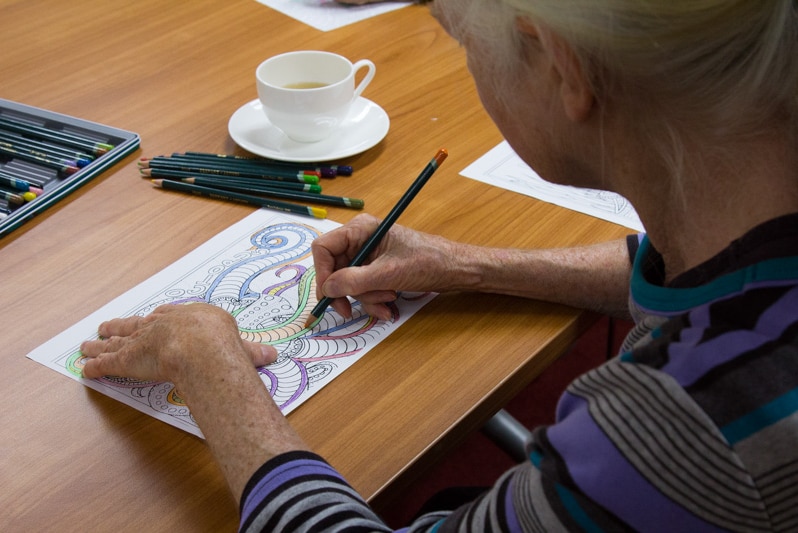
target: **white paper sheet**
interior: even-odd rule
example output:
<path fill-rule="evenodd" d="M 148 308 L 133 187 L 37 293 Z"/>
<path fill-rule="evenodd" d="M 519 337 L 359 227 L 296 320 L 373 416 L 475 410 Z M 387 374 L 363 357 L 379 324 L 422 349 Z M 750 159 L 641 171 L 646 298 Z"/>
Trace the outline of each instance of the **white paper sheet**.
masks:
<path fill-rule="evenodd" d="M 257 0 L 258 2 L 319 30 L 324 31 L 330 31 L 362 20 L 405 7 L 411 3 L 406 1 L 382 2 L 357 6 L 340 4 L 332 0 Z"/>
<path fill-rule="evenodd" d="M 97 325 L 110 318 L 149 314 L 157 305 L 207 302 L 228 310 L 236 319 L 242 338 L 275 346 L 280 354 L 276 363 L 259 369 L 263 382 L 282 411 L 287 414 L 357 361 L 433 298 L 434 294 L 402 294 L 396 302 L 393 321 L 377 321 L 364 314 L 356 301 L 353 305 L 353 317 L 347 321 L 330 307 L 311 331 L 303 328 L 315 301 L 315 276 L 309 246 L 315 237 L 341 225 L 334 222 L 284 214 L 262 209 L 235 224 L 160 272 L 122 295 L 33 351 L 27 356 L 40 363 L 143 412 L 198 436 L 202 435 L 180 395 L 171 383 L 141 381 L 116 377 L 88 380 L 81 377 L 83 357 L 79 350 L 81 341 L 96 338 Z M 213 356 L 209 353 L 208 364 L 213 364 Z"/>
<path fill-rule="evenodd" d="M 461 172 L 463 176 L 529 196 L 621 225 L 628 227 L 636 231 L 643 231 L 643 225 L 630 202 L 618 194 L 606 191 L 579 188 L 549 183 L 543 180 L 540 176 L 518 157 L 505 140 Z"/>

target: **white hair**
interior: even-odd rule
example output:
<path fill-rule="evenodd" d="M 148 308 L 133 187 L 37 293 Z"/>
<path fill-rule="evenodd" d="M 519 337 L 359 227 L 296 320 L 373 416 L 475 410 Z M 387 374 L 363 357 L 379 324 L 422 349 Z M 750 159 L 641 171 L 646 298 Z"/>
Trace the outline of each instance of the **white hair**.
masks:
<path fill-rule="evenodd" d="M 570 45 L 593 83 L 600 104 L 614 103 L 639 116 L 640 122 L 636 127 L 674 172 L 679 174 L 685 159 L 683 149 L 691 135 L 712 136 L 719 141 L 772 132 L 775 126 L 798 136 L 798 0 L 445 0 L 436 9 L 448 22 L 455 38 L 473 40 L 495 68 L 497 83 L 512 83 L 512 74 L 523 68 L 524 40 L 515 23 L 520 16 L 554 31 Z"/>

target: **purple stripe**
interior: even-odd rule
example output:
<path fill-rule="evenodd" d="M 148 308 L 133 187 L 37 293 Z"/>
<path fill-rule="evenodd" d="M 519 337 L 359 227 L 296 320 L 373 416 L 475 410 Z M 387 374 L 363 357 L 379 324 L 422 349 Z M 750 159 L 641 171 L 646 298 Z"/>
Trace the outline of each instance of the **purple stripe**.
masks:
<path fill-rule="evenodd" d="M 669 362 L 662 367 L 662 371 L 672 376 L 683 388 L 692 384 L 714 368 L 720 365 L 733 360 L 745 351 L 753 349 L 772 340 L 754 332 L 737 330 L 730 332 L 696 346 L 694 341 L 672 343 L 669 347 Z M 697 333 L 703 333 L 702 329 Z"/>
<path fill-rule="evenodd" d="M 674 377 L 681 386 L 685 387 L 690 385 L 717 366 L 732 360 L 744 352 L 755 349 L 781 335 L 786 328 L 793 324 L 798 313 L 798 287 L 788 292 L 761 315 L 754 331 L 737 330 L 717 337 L 707 342 L 699 344 L 702 336 L 709 325 L 708 308 L 704 306 L 690 313 L 690 320 L 694 327 L 688 328 L 682 332 L 680 341 L 672 343 L 669 347 L 669 362 L 661 369 Z"/>
<path fill-rule="evenodd" d="M 320 461 L 309 459 L 299 459 L 282 464 L 263 475 L 249 494 L 242 509 L 242 522 L 253 512 L 256 506 L 270 497 L 272 493 L 279 492 L 283 484 L 301 477 L 313 475 L 325 475 L 332 476 L 346 483 L 339 473 L 327 464 Z"/>
<path fill-rule="evenodd" d="M 787 292 L 775 303 L 763 312 L 757 324 L 756 329 L 762 332 L 766 335 L 775 338 L 781 336 L 785 329 L 793 324 L 798 313 L 798 287 L 794 287 Z"/>
<path fill-rule="evenodd" d="M 662 494 L 631 465 L 589 415 L 587 401 L 566 393 L 570 398 L 561 402 L 561 412 L 557 414 L 566 418 L 547 430 L 547 434 L 552 444 L 567 464 L 569 473 L 576 484 L 588 497 L 618 517 L 635 530 L 668 533 L 675 531 L 723 531 L 697 517 Z"/>

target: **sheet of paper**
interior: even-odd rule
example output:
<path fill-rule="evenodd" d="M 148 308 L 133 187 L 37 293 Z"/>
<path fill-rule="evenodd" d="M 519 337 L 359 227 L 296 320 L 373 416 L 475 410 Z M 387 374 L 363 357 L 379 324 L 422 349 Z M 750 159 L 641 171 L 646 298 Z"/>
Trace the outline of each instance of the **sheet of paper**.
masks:
<path fill-rule="evenodd" d="M 377 321 L 364 314 L 358 303 L 354 302 L 353 317 L 347 321 L 330 307 L 310 332 L 303 326 L 315 302 L 315 280 L 310 245 L 315 237 L 340 225 L 333 222 L 258 210 L 185 256 L 31 352 L 28 357 L 66 376 L 152 416 L 196 435 L 203 436 L 178 392 L 171 383 L 142 381 L 117 377 L 88 380 L 81 377 L 83 358 L 78 347 L 83 340 L 97 338 L 96 329 L 101 322 L 112 318 L 147 314 L 159 305 L 207 302 L 226 309 L 236 318 L 242 338 L 275 346 L 280 354 L 276 363 L 259 369 L 263 382 L 282 411 L 287 414 L 356 362 L 433 298 L 434 294 L 403 294 L 395 303 L 393 321 Z M 211 353 L 207 364 L 214 364 Z"/>
<path fill-rule="evenodd" d="M 579 188 L 549 183 L 544 180 L 518 157 L 505 140 L 461 172 L 463 176 L 529 196 L 621 225 L 628 227 L 636 231 L 643 231 L 643 225 L 630 202 L 618 194 L 606 191 Z"/>
<path fill-rule="evenodd" d="M 356 6 L 339 4 L 333 0 L 257 0 L 257 1 L 297 20 L 322 31 L 329 31 L 384 13 L 405 7 L 412 2 L 402 1 L 390 1 Z"/>

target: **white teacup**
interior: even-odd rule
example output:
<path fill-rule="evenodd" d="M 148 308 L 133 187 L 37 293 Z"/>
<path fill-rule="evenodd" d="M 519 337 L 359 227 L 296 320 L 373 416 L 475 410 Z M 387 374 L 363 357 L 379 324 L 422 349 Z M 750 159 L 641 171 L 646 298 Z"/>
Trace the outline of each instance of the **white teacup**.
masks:
<path fill-rule="evenodd" d="M 317 142 L 330 136 L 345 120 L 352 104 L 374 77 L 377 68 L 370 60 L 362 59 L 354 63 L 337 54 L 323 51 L 294 51 L 275 56 L 262 62 L 256 70 L 258 96 L 268 120 L 292 139 L 299 142 Z M 364 77 L 355 88 L 355 75 L 362 68 L 368 69 Z"/>

